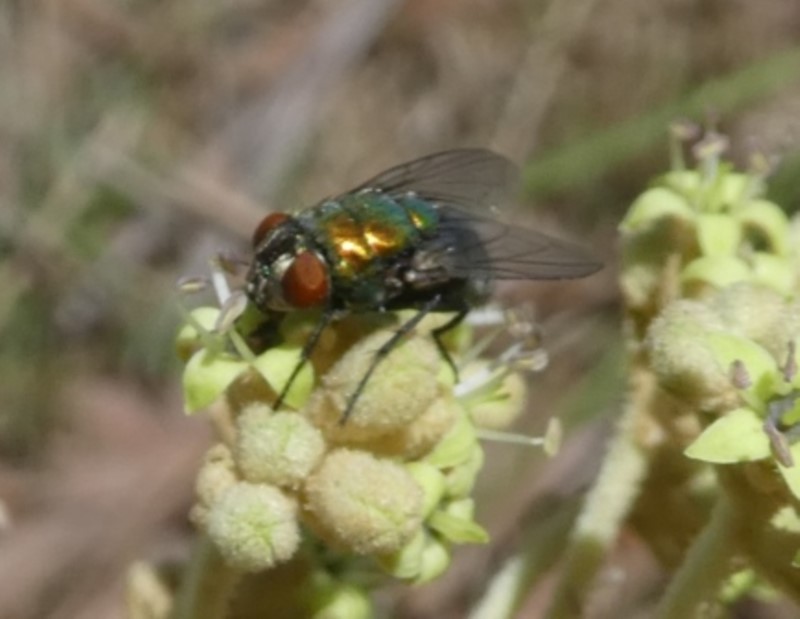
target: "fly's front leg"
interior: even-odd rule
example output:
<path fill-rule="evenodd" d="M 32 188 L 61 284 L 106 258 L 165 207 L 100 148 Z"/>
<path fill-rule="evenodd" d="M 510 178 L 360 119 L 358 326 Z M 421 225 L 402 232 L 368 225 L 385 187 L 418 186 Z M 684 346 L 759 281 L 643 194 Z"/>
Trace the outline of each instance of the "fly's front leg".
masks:
<path fill-rule="evenodd" d="M 301 356 L 284 386 L 274 404 L 274 410 L 278 410 L 281 406 L 291 386 L 310 357 L 319 341 L 321 335 L 324 330 L 331 322 L 334 316 L 335 311 L 328 306 L 323 312 L 313 331 L 306 341 L 301 352 Z"/>

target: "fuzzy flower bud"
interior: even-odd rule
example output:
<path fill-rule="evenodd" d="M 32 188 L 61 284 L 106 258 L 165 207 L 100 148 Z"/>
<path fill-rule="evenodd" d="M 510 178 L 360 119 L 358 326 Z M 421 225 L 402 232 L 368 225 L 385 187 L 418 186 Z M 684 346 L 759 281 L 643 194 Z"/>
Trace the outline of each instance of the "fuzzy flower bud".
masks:
<path fill-rule="evenodd" d="M 386 331 L 379 331 L 360 340 L 337 362 L 323 378 L 323 387 L 314 393 L 306 408 L 307 413 L 317 426 L 331 439 L 340 441 L 374 438 L 405 427 L 426 411 L 435 400 L 439 392 L 437 373 L 441 362 L 439 352 L 428 338 L 413 337 L 398 344 L 376 367 L 358 400 L 346 424 L 341 424 L 342 416 L 353 392 L 374 361 L 376 352 L 393 334 Z"/>
<path fill-rule="evenodd" d="M 394 456 L 409 460 L 420 458 L 431 451 L 453 427 L 459 416 L 464 414 L 463 409 L 454 398 L 443 395 L 435 400 L 424 413 L 412 422 L 391 432 L 376 438 L 359 440 L 349 437 L 341 442 L 370 451 L 379 455 Z"/>
<path fill-rule="evenodd" d="M 765 347 L 778 359 L 785 354 L 787 342 L 791 341 L 800 330 L 800 314 L 787 305 L 784 297 L 770 288 L 752 283 L 740 283 L 725 288 L 709 301 L 710 307 L 716 311 L 725 325 L 731 332 L 754 341 Z"/>
<path fill-rule="evenodd" d="M 234 451 L 234 458 L 245 480 L 255 483 L 264 482 L 283 487 L 294 488 L 300 485 L 320 459 L 325 449 L 325 444 L 321 434 L 307 419 L 297 413 L 273 413 L 268 407 L 254 406 L 242 412 L 236 421 L 237 435 Z"/>
<path fill-rule="evenodd" d="M 736 402 L 737 395 L 730 379 L 730 369 L 719 364 L 705 337 L 710 333 L 721 333 L 724 325 L 716 313 L 700 302 L 685 300 L 680 300 L 669 305 L 653 323 L 647 336 L 646 344 L 650 357 L 651 365 L 662 386 L 691 403 L 702 410 L 717 410 Z"/>
<path fill-rule="evenodd" d="M 296 503 L 277 489 L 268 485 L 239 482 L 227 489 L 209 509 L 207 517 L 207 533 L 229 565 L 246 572 L 257 572 L 289 560 L 296 552 L 300 543 L 300 532 L 296 515 Z"/>
<path fill-rule="evenodd" d="M 423 520 L 424 494 L 420 486 L 403 466 L 392 461 L 375 457 L 365 452 L 347 449 L 340 449 L 328 454 L 308 481 L 306 487 L 306 507 L 313 516 L 313 524 L 320 529 L 321 536 L 358 554 L 380 554 L 393 552 L 408 542 L 419 529 Z"/>
<path fill-rule="evenodd" d="M 203 465 L 199 470 L 195 485 L 198 502 L 192 510 L 192 520 L 201 526 L 205 523 L 209 507 L 214 504 L 225 491 L 237 482 L 236 469 L 230 450 L 224 444 L 217 444 L 207 451 Z"/>

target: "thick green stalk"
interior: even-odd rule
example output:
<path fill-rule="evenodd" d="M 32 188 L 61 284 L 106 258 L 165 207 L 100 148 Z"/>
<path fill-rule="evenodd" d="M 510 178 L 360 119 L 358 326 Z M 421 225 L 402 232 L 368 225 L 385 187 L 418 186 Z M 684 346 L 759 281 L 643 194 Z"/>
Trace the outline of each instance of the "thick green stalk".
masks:
<path fill-rule="evenodd" d="M 714 508 L 711 518 L 706 527 L 690 547 L 682 565 L 674 577 L 655 615 L 656 619 L 685 619 L 691 617 L 705 616 L 712 617 L 718 604 L 716 599 L 722 583 L 731 573 L 733 557 L 737 551 L 736 536 L 736 513 L 727 497 L 723 493 Z"/>
<path fill-rule="evenodd" d="M 631 371 L 633 376 L 630 398 L 597 480 L 591 490 L 576 524 L 571 543 L 567 553 L 564 570 L 548 618 L 553 619 L 568 619 L 581 617 L 595 577 L 609 549 L 615 541 L 619 530 L 639 492 L 640 486 L 648 467 L 648 453 L 640 446 L 637 436 L 637 430 L 643 417 L 650 411 L 655 389 L 655 380 L 647 370 L 634 367 Z"/>

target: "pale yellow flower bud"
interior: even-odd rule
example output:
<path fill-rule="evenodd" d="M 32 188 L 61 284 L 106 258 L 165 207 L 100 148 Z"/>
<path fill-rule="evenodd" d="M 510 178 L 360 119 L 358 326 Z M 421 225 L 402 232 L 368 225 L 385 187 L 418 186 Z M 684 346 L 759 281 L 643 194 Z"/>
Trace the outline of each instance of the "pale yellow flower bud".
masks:
<path fill-rule="evenodd" d="M 366 452 L 348 449 L 338 449 L 328 454 L 306 484 L 306 507 L 312 515 L 311 523 L 322 537 L 357 554 L 381 554 L 393 552 L 408 542 L 419 529 L 422 523 L 424 495 L 420 486 L 403 466 L 390 460 L 378 458 Z"/>
<path fill-rule="evenodd" d="M 668 306 L 654 322 L 649 331 L 646 342 L 652 367 L 661 385 L 702 410 L 717 410 L 737 403 L 738 397 L 731 380 L 730 369 L 719 364 L 712 349 L 704 338 L 706 334 L 722 331 L 724 325 L 720 317 L 703 303 L 687 300 L 679 300 Z"/>
<path fill-rule="evenodd" d="M 354 391 L 374 361 L 376 352 L 393 334 L 383 330 L 365 337 L 353 346 L 330 370 L 323 378 L 323 386 L 314 393 L 306 407 L 307 414 L 327 437 L 335 441 L 361 440 L 382 436 L 405 427 L 423 414 L 439 395 L 438 370 L 441 361 L 439 353 L 430 338 L 413 337 L 398 344 L 379 364 L 367 383 L 346 423 L 342 424 L 342 416 Z"/>
<path fill-rule="evenodd" d="M 276 488 L 269 485 L 240 482 L 227 489 L 209 509 L 207 516 L 207 533 L 229 565 L 245 572 L 261 571 L 288 560 L 294 555 L 300 544 L 300 534 L 296 513 L 296 503 Z"/>
<path fill-rule="evenodd" d="M 237 436 L 234 451 L 234 457 L 244 479 L 255 483 L 264 482 L 283 487 L 295 488 L 301 484 L 320 459 L 325 449 L 325 444 L 321 434 L 307 419 L 296 413 L 274 413 L 267 407 L 252 407 L 244 411 L 237 419 Z"/>
<path fill-rule="evenodd" d="M 232 455 L 229 449 L 224 444 L 217 444 L 208 450 L 203 464 L 198 473 L 196 481 L 196 492 L 198 503 L 194 508 L 191 515 L 193 521 L 200 526 L 204 525 L 209 507 L 217 501 L 223 492 L 235 484 L 238 480 Z"/>
<path fill-rule="evenodd" d="M 358 440 L 352 439 L 339 441 L 343 444 L 361 448 L 380 455 L 394 456 L 407 460 L 413 460 L 422 457 L 431 451 L 454 426 L 459 415 L 465 414 L 457 401 L 453 397 L 443 396 L 436 399 L 424 413 L 412 422 L 397 430 L 379 437 Z"/>

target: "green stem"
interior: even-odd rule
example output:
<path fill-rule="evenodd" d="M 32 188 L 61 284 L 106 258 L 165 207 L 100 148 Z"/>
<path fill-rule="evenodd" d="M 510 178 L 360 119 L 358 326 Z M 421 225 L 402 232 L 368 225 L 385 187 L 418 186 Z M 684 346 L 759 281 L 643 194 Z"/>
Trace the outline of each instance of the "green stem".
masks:
<path fill-rule="evenodd" d="M 223 619 L 227 616 L 232 596 L 240 579 L 241 574 L 227 566 L 210 540 L 203 534 L 197 541 L 189 564 L 186 569 L 183 581 L 176 597 L 170 619 Z"/>
<path fill-rule="evenodd" d="M 548 617 L 552 619 L 566 619 L 584 616 L 584 608 L 594 579 L 609 549 L 616 539 L 620 527 L 638 494 L 641 483 L 647 471 L 649 461 L 647 452 L 637 443 L 637 428 L 642 417 L 648 415 L 655 392 L 655 380 L 647 370 L 633 368 L 631 396 L 599 475 L 587 498 L 577 522 L 566 558 L 564 570 Z"/>
<path fill-rule="evenodd" d="M 655 615 L 656 619 L 682 619 L 699 616 L 700 607 L 703 606 L 703 616 L 712 616 L 712 606 L 718 603 L 716 599 L 721 584 L 730 573 L 732 568 L 732 559 L 737 550 L 735 535 L 735 511 L 727 497 L 722 495 L 715 506 L 708 524 L 689 549 L 682 565 L 674 577 Z"/>
<path fill-rule="evenodd" d="M 719 466 L 717 472 L 726 496 L 741 516 L 737 533 L 737 549 L 760 576 L 792 599 L 795 603 L 800 604 L 800 574 L 794 563 L 797 546 L 797 532 L 790 526 L 777 526 L 774 522 L 775 516 L 795 501 L 787 492 L 770 492 L 753 484 L 753 476 L 763 475 L 764 471 L 753 473 L 759 469 L 751 468 L 749 472 L 743 467 Z"/>

